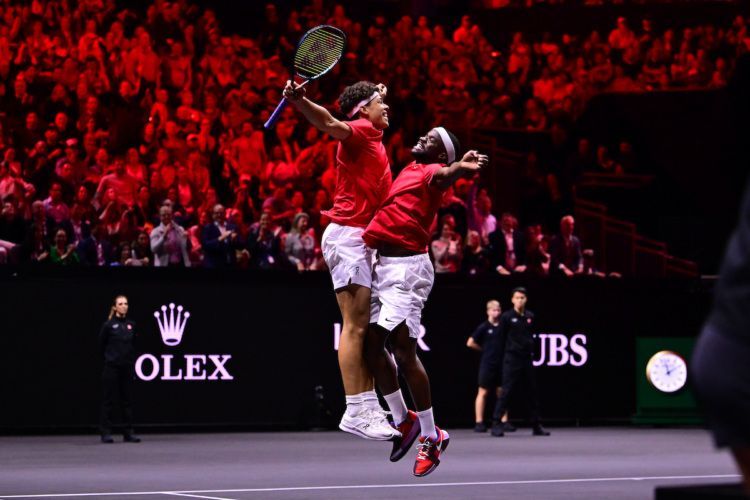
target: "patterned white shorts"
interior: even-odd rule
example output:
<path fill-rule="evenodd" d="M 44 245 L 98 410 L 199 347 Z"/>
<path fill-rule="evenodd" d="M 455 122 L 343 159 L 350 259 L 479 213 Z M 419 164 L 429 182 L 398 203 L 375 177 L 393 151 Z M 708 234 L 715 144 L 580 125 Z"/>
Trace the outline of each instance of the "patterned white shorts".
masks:
<path fill-rule="evenodd" d="M 390 332 L 401 323 L 405 321 L 409 331 L 409 336 L 415 339 L 419 337 L 422 310 L 434 283 L 434 269 L 428 253 L 403 257 L 390 257 L 378 256 L 373 267 L 370 323 L 376 323 Z"/>
<path fill-rule="evenodd" d="M 338 290 L 350 284 L 357 284 L 371 289 L 372 277 L 372 263 L 374 251 L 366 246 L 362 238 L 363 228 L 344 226 L 334 223 L 330 223 L 322 235 L 321 247 L 324 259 L 330 271 L 333 283 L 334 290 Z"/>

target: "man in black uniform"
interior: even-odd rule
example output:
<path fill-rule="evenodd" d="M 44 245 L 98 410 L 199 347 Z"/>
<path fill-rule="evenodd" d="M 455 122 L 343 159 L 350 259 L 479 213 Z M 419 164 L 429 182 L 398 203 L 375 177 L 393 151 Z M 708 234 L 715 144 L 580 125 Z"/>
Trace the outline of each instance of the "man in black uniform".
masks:
<path fill-rule="evenodd" d="M 99 337 L 101 351 L 104 357 L 104 367 L 102 376 L 103 390 L 103 396 L 101 412 L 101 439 L 105 444 L 114 442 L 112 435 L 111 415 L 114 404 L 118 399 L 122 411 L 125 442 L 140 442 L 140 438 L 134 435 L 132 421 L 132 383 L 134 375 L 134 366 L 136 354 L 134 343 L 135 333 L 135 322 L 126 318 L 128 310 L 128 299 L 121 295 L 116 297 L 108 319 L 102 326 Z"/>
<path fill-rule="evenodd" d="M 536 383 L 532 363 L 533 345 L 534 313 L 525 309 L 527 298 L 526 288 L 518 287 L 513 290 L 512 297 L 513 309 L 502 314 L 500 318 L 499 333 L 505 339 L 505 352 L 502 377 L 503 383 L 503 390 L 496 404 L 493 415 L 492 436 L 500 437 L 504 436 L 504 426 L 500 420 L 502 415 L 507 411 L 509 399 L 517 388 L 519 382 L 525 380 L 527 387 L 527 393 L 533 430 L 533 435 L 546 436 L 551 434 L 543 428 L 540 421 Z"/>
<path fill-rule="evenodd" d="M 505 340 L 499 336 L 499 319 L 501 311 L 500 303 L 496 300 L 490 300 L 487 304 L 487 319 L 478 326 L 467 341 L 467 347 L 482 352 L 478 380 L 478 390 L 475 402 L 475 432 L 486 432 L 487 428 L 484 422 L 484 412 L 487 397 L 490 391 L 496 390 L 497 397 L 501 395 L 503 361 Z M 501 416 L 505 432 L 512 432 L 516 430 L 507 420 L 507 412 Z"/>

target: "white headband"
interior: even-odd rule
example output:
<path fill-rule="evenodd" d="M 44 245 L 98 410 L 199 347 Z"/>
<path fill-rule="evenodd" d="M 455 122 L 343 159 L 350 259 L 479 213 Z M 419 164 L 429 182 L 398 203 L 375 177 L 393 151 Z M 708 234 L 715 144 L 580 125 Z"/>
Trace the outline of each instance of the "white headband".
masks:
<path fill-rule="evenodd" d="M 359 111 L 363 107 L 368 104 L 374 99 L 380 95 L 379 91 L 376 90 L 371 96 L 361 101 L 347 114 L 348 118 L 354 117 Z"/>
<path fill-rule="evenodd" d="M 456 158 L 455 148 L 451 139 L 447 131 L 442 127 L 436 127 L 435 130 L 437 131 L 441 138 L 447 153 L 447 163 L 450 164 L 454 162 Z"/>

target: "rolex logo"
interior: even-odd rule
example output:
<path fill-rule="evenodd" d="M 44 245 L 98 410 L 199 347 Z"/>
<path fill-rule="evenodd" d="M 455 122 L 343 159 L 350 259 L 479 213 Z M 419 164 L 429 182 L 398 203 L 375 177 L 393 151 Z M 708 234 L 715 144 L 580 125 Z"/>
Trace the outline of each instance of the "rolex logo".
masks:
<path fill-rule="evenodd" d="M 154 315 L 158 324 L 162 339 L 165 344 L 171 346 L 177 346 L 181 341 L 186 323 L 191 314 L 187 311 L 183 311 L 183 305 L 176 306 L 171 302 L 168 307 L 164 305 L 160 307 L 161 312 L 155 310 Z"/>
<path fill-rule="evenodd" d="M 230 381 L 234 379 L 227 365 L 232 358 L 232 354 L 185 354 L 181 356 L 172 354 L 164 354 L 156 355 L 144 352 L 135 362 L 135 373 L 140 380 L 147 382 L 155 380 L 168 381 Z M 163 305 L 154 313 L 163 342 L 168 346 L 177 346 L 181 342 L 187 320 L 190 316 L 189 312 L 184 310 L 183 306 L 169 302 L 169 306 Z"/>

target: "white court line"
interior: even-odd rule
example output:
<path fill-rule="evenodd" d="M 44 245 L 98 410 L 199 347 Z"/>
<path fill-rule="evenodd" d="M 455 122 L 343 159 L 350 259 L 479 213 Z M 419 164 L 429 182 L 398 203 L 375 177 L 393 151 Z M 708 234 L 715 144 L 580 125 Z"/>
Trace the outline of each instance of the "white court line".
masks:
<path fill-rule="evenodd" d="M 487 481 L 477 482 L 427 483 L 383 484 L 312 486 L 263 488 L 198 490 L 158 491 L 120 492 L 78 493 L 19 495 L 0 495 L 0 500 L 4 500 L 16 498 L 50 498 L 73 497 L 108 496 L 176 494 L 264 492 L 303 491 L 334 490 L 365 489 L 408 488 L 437 487 L 476 486 L 503 485 L 536 484 L 571 483 L 602 482 L 629 481 L 709 479 L 740 478 L 740 474 L 725 474 L 721 475 L 660 476 L 618 477 L 528 480 Z"/>
<path fill-rule="evenodd" d="M 233 499 L 226 498 L 198 495 L 190 494 L 178 492 L 162 492 L 162 494 L 167 495 L 179 496 L 188 497 L 199 498 L 213 500 L 235 500 Z"/>

